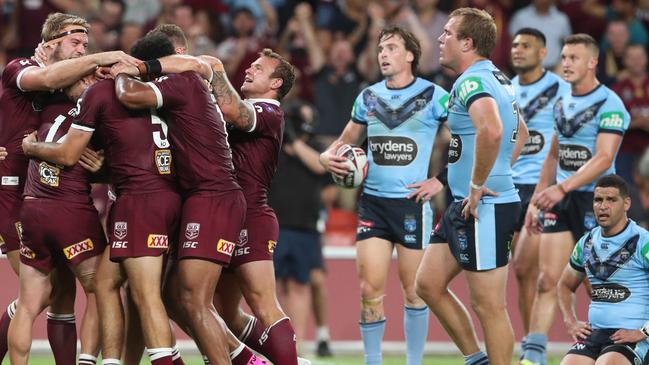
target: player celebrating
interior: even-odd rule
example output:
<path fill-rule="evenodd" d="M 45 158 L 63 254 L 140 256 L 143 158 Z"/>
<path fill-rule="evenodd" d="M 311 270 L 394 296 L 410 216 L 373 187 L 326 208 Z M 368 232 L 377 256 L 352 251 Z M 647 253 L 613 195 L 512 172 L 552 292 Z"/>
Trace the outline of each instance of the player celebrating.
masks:
<path fill-rule="evenodd" d="M 28 161 L 20 147 L 20 142 L 25 134 L 37 129 L 40 123 L 38 115 L 44 96 L 38 92 L 58 89 L 71 85 L 85 75 L 93 72 L 98 66 L 109 65 L 121 60 L 134 64 L 136 60 L 120 51 L 103 53 L 85 56 L 88 39 L 89 24 L 82 18 L 70 14 L 55 13 L 49 15 L 42 27 L 42 35 L 49 57 L 45 64 L 40 64 L 33 59 L 19 58 L 9 63 L 2 74 L 3 92 L 0 98 L 0 144 L 8 149 L 6 159 L 0 163 L 0 247 L 7 256 L 14 271 L 18 274 L 20 239 L 20 224 L 19 215 L 27 170 Z M 51 314 L 48 326 L 63 327 L 63 335 L 53 341 L 52 345 L 55 358 L 65 362 L 76 356 L 76 329 L 73 322 L 74 316 L 69 314 Z M 0 321 L 0 357 L 7 351 L 6 336 L 10 319 L 16 311 L 16 302 L 12 302 Z M 64 298 L 55 293 L 52 302 L 53 307 L 62 308 L 61 302 L 74 303 L 74 294 L 69 288 L 64 295 L 73 298 Z M 82 349 L 97 347 L 91 344 L 86 346 L 87 339 L 82 337 Z M 73 313 L 73 306 L 67 305 L 70 309 L 64 309 L 68 313 Z"/>
<path fill-rule="evenodd" d="M 129 280 L 129 287 L 140 316 L 147 351 L 154 365 L 172 365 L 171 345 L 172 340 L 169 322 L 160 294 L 164 255 L 169 250 L 169 235 L 175 232 L 179 220 L 181 200 L 175 189 L 172 172 L 170 143 L 167 138 L 166 123 L 156 115 L 148 112 L 132 112 L 123 107 L 116 97 L 114 81 L 109 79 L 100 82 L 87 90 L 79 100 L 76 119 L 63 143 L 55 144 L 34 141 L 28 136 L 22 143 L 26 153 L 54 163 L 68 165 L 75 164 L 96 129 L 100 129 L 109 167 L 111 171 L 117 199 L 113 206 L 111 228 L 111 259 L 120 263 Z M 166 44 L 157 43 L 157 52 L 173 52 L 173 47 L 166 37 L 160 37 Z M 119 364 L 119 358 L 104 358 L 103 364 Z M 102 321 L 111 321 L 107 317 Z"/>
<path fill-rule="evenodd" d="M 435 179 L 426 180 L 434 140 L 439 126 L 446 118 L 448 93 L 439 86 L 415 76 L 421 50 L 419 42 L 411 32 L 396 26 L 381 31 L 378 47 L 378 61 L 385 80 L 371 86 L 360 93 L 355 102 L 351 119 L 336 142 L 320 155 L 320 162 L 327 170 L 342 178 L 348 173 L 344 157 L 336 156 L 336 150 L 344 143 L 359 145 L 367 134 L 369 169 L 359 204 L 359 222 L 357 238 L 357 266 L 360 279 L 361 297 L 360 329 L 363 339 L 366 364 L 380 364 L 382 359 L 381 346 L 385 325 L 383 301 L 391 258 L 395 245 L 398 256 L 399 275 L 404 297 L 404 329 L 407 346 L 407 365 L 420 364 L 428 328 L 428 309 L 415 292 L 415 275 L 432 228 L 432 210 L 428 200 L 443 186 Z"/>
<path fill-rule="evenodd" d="M 631 204 L 627 183 L 617 175 L 608 175 L 599 179 L 595 185 L 593 207 L 595 218 L 599 226 L 584 235 L 577 243 L 560 279 L 558 289 L 560 307 L 569 332 L 576 342 L 562 361 L 561 365 L 591 365 L 596 363 L 613 364 L 640 364 L 646 356 L 649 330 L 647 307 L 649 300 L 649 284 L 646 279 L 649 268 L 649 232 L 626 217 Z M 587 323 L 578 320 L 574 311 L 575 303 L 575 291 L 587 276 L 592 286 Z"/>
<path fill-rule="evenodd" d="M 594 181 L 603 174 L 614 173 L 615 158 L 624 134 L 630 123 L 630 117 L 619 97 L 605 86 L 600 84 L 596 77 L 596 70 L 599 51 L 596 41 L 588 35 L 578 34 L 567 37 L 564 41 L 561 58 L 564 79 L 570 83 L 572 92 L 561 95 L 554 108 L 555 124 L 555 134 L 526 216 L 526 227 L 535 232 L 543 231 L 540 242 L 542 260 L 526 343 L 521 364 L 530 365 L 544 363 L 547 334 L 554 320 L 557 304 L 556 286 L 573 248 L 575 240 L 596 225 L 592 209 Z M 544 211 L 543 221 L 538 219 L 538 210 Z"/>
<path fill-rule="evenodd" d="M 529 318 L 534 297 L 539 265 L 539 235 L 530 235 L 524 227 L 525 214 L 539 177 L 543 162 L 550 148 L 554 130 L 554 121 L 553 108 L 557 98 L 569 89 L 569 85 L 557 75 L 544 69 L 543 61 L 547 53 L 544 34 L 535 28 L 522 28 L 516 34 L 512 42 L 511 52 L 512 64 L 517 74 L 512 80 L 521 114 L 527 125 L 529 136 L 516 162 L 512 168 L 514 182 L 520 196 L 522 205 L 522 214 L 518 217 L 512 242 L 513 264 L 519 285 L 518 302 L 525 332 L 529 331 Z"/>
<path fill-rule="evenodd" d="M 436 229 L 417 273 L 418 292 L 426 301 L 465 356 L 465 364 L 510 364 L 513 350 L 513 333 L 506 307 L 505 297 L 509 248 L 516 218 L 520 211 L 520 200 L 513 183 L 511 167 L 527 136 L 525 124 L 519 117 L 513 88 L 510 80 L 487 59 L 496 44 L 496 24 L 487 12 L 472 8 L 461 8 L 453 11 L 439 39 L 441 52 L 440 63 L 461 75 L 454 84 L 449 102 L 448 122 L 452 137 L 449 152 L 448 180 L 454 200 L 447 209 L 440 224 Z M 449 282 L 463 270 L 468 283 L 473 307 L 482 325 L 489 359 L 479 349 L 474 329 L 466 309 L 448 289 Z"/>

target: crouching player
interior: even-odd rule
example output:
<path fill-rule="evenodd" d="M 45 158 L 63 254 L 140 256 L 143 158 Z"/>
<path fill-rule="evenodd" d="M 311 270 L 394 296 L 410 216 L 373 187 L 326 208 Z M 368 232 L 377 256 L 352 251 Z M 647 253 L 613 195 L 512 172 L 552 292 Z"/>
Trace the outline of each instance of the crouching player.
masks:
<path fill-rule="evenodd" d="M 599 226 L 584 235 L 578 242 L 558 284 L 559 303 L 568 331 L 576 342 L 562 361 L 560 365 L 571 365 L 640 364 L 647 353 L 649 326 L 649 282 L 646 277 L 649 270 L 649 232 L 626 217 L 631 204 L 627 184 L 618 175 L 608 175 L 601 178 L 595 186 L 593 208 L 596 219 Z M 591 281 L 592 288 L 588 322 L 578 321 L 574 309 L 574 293 L 579 285 L 586 277 Z"/>

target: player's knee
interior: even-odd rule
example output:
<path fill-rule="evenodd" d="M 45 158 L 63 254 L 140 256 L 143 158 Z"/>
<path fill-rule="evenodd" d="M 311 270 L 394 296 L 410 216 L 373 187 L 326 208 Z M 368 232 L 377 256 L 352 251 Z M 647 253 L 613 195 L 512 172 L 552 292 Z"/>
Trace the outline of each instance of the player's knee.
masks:
<path fill-rule="evenodd" d="M 383 296 L 385 291 L 383 286 L 377 285 L 366 280 L 361 279 L 360 283 L 361 297 L 364 299 L 370 299 Z"/>
<path fill-rule="evenodd" d="M 418 275 L 415 281 L 415 294 L 420 298 L 429 303 L 431 302 L 435 302 L 446 292 L 446 288 L 441 288 L 435 285 L 433 281 L 424 279 Z"/>
<path fill-rule="evenodd" d="M 78 276 L 78 279 L 85 293 L 88 294 L 95 293 L 96 289 L 96 276 L 94 270 L 93 272 L 83 273 Z"/>
<path fill-rule="evenodd" d="M 516 278 L 519 282 L 524 281 L 529 278 L 529 277 L 532 272 L 529 268 L 527 264 L 521 259 L 515 256 L 514 257 L 511 262 L 513 267 Z"/>
<path fill-rule="evenodd" d="M 490 298 L 486 296 L 482 296 L 476 297 L 472 296 L 470 302 L 473 309 L 480 318 L 483 318 L 491 316 L 496 316 L 500 314 L 505 313 L 507 310 L 506 304 L 504 300 L 494 298 Z"/>
<path fill-rule="evenodd" d="M 556 293 L 558 281 L 559 281 L 559 277 L 557 275 L 553 275 L 546 272 L 540 272 L 537 282 L 537 291 L 540 293 Z"/>

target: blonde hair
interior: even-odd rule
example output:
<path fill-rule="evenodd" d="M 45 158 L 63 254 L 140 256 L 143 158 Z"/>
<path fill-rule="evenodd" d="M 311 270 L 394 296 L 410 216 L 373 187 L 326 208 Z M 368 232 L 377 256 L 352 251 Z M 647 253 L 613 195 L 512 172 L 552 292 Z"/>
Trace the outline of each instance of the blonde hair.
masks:
<path fill-rule="evenodd" d="M 41 35 L 43 40 L 47 42 L 55 38 L 66 26 L 75 25 L 85 28 L 86 31 L 89 31 L 90 25 L 85 19 L 75 15 L 62 13 L 53 13 L 48 16 L 43 25 Z"/>
<path fill-rule="evenodd" d="M 578 33 L 576 34 L 570 35 L 564 38 L 563 45 L 572 45 L 581 44 L 585 46 L 591 53 L 595 57 L 599 57 L 599 47 L 597 41 L 591 36 L 587 34 L 583 33 Z"/>
<path fill-rule="evenodd" d="M 496 46 L 497 34 L 497 28 L 493 17 L 486 11 L 475 8 L 460 8 L 455 10 L 450 14 L 449 18 L 458 17 L 462 17 L 458 26 L 457 39 L 471 38 L 474 46 L 478 55 L 484 57 L 488 57 Z"/>

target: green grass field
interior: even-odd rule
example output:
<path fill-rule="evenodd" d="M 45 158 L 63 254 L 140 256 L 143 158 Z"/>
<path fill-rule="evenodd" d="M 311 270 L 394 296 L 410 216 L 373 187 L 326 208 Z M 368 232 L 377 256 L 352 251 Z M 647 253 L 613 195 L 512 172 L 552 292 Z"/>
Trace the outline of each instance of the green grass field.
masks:
<path fill-rule="evenodd" d="M 338 356 L 327 359 L 312 359 L 312 365 L 363 365 L 362 356 Z M 463 361 L 461 357 L 447 356 L 426 356 L 422 365 L 462 365 Z M 34 356 L 29 360 L 30 365 L 51 365 L 55 362 L 52 357 L 44 356 Z M 386 356 L 383 360 L 383 365 L 402 365 L 406 362 L 403 356 Z M 183 359 L 187 365 L 203 365 L 202 359 L 195 357 L 188 357 Z M 558 358 L 551 358 L 547 365 L 559 365 L 560 359 Z M 9 365 L 9 362 L 6 358 L 2 365 Z M 140 364 L 149 364 L 149 360 L 144 360 Z"/>

